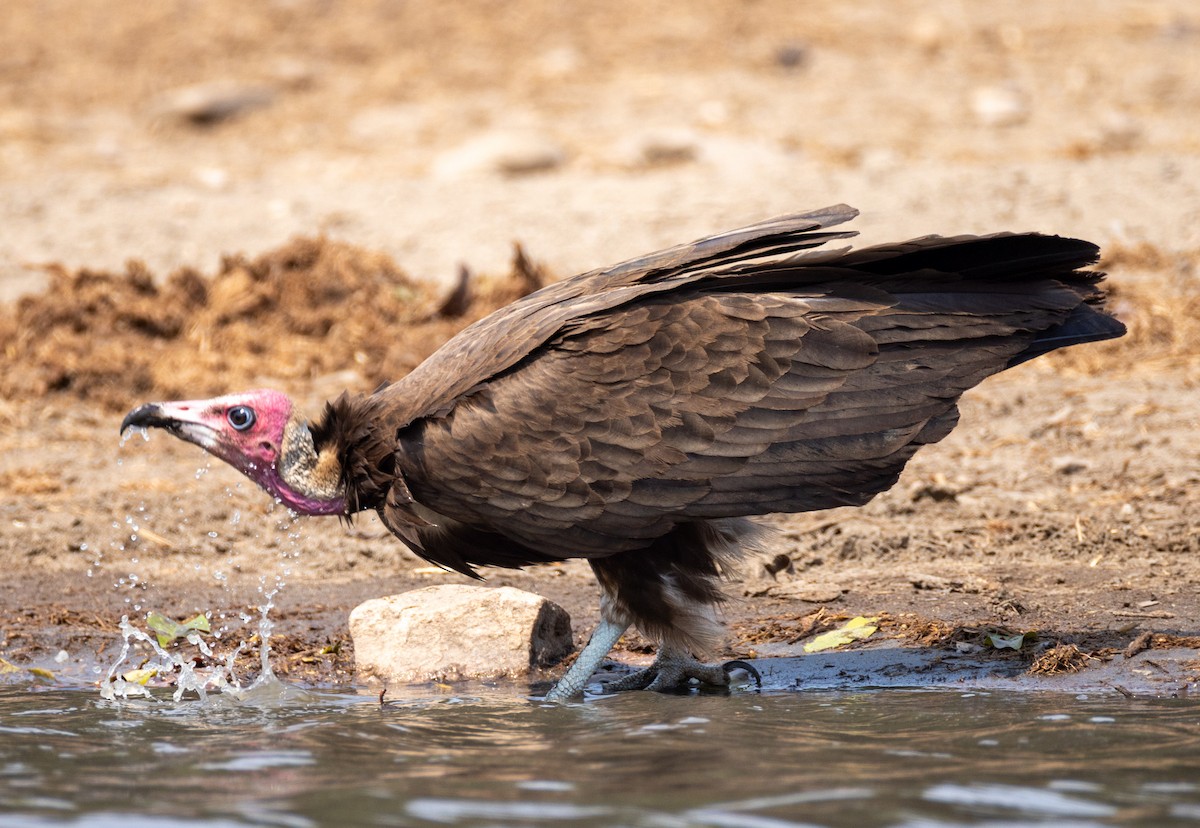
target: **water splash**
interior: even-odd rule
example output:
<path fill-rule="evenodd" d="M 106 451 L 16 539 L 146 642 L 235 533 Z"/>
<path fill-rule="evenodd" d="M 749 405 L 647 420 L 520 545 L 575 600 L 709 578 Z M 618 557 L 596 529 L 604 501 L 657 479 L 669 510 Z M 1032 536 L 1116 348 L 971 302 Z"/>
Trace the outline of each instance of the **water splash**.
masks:
<path fill-rule="evenodd" d="M 267 602 L 260 607 L 260 617 L 258 625 L 258 633 L 260 641 L 260 672 L 258 681 L 266 681 L 277 680 L 272 670 L 269 658 L 270 654 L 269 639 L 274 630 L 275 624 L 269 617 L 269 612 L 274 606 L 275 590 L 267 595 Z"/>
<path fill-rule="evenodd" d="M 191 630 L 168 641 L 154 635 L 161 627 L 137 622 L 137 616 L 122 615 L 119 631 L 122 638 L 120 652 L 101 683 L 101 696 L 112 701 L 154 697 L 150 688 L 173 687 L 171 698 L 177 703 L 191 697 L 207 705 L 214 693 L 230 698 L 279 699 L 303 692 L 282 683 L 272 670 L 270 641 L 276 625 L 270 615 L 299 555 L 298 516 L 289 510 L 277 511 L 274 503 L 267 512 L 274 518 L 276 538 L 264 539 L 260 534 L 248 532 L 240 510 L 233 508 L 224 530 L 189 525 L 189 510 L 180 505 L 172 528 L 182 542 L 220 539 L 225 547 L 246 540 L 263 550 L 278 546 L 281 552 L 273 578 L 268 571 L 258 578 L 257 615 L 209 606 L 203 616 L 212 622 L 212 633 Z M 136 603 L 129 596 L 132 590 L 147 590 L 151 579 L 138 570 L 139 548 L 147 541 L 162 540 L 144 503 L 122 519 L 112 521 L 113 541 L 91 545 L 108 547 L 111 564 L 122 567 L 113 573 L 113 588 L 124 593 L 124 603 L 140 614 L 146 597 L 140 595 Z M 245 606 L 244 599 L 237 596 L 227 567 L 209 565 L 209 576 L 219 584 L 234 606 Z M 244 661 L 238 666 L 239 658 L 257 649 L 258 674 L 246 685 L 238 679 L 234 666 L 246 673 Z M 226 499 L 246 497 L 241 481 L 225 488 Z M 198 480 L 211 472 L 209 462 L 194 471 Z M 121 446 L 136 431 L 149 438 L 143 428 L 122 435 Z M 96 553 L 91 566 L 98 567 L 103 554 Z M 205 567 L 196 562 L 194 569 L 202 573 Z M 128 570 L 120 561 L 128 560 Z"/>
<path fill-rule="evenodd" d="M 209 702 L 211 693 L 217 692 L 241 700 L 294 697 L 304 691 L 286 686 L 273 672 L 270 660 L 270 638 L 275 626 L 269 615 L 275 603 L 269 598 L 260 608 L 257 627 L 260 673 L 248 684 L 243 684 L 236 676 L 235 661 L 251 646 L 244 640 L 219 658 L 199 631 L 193 630 L 177 642 L 173 649 L 167 649 L 157 637 L 133 625 L 127 616 L 122 616 L 119 627 L 123 639 L 121 651 L 101 683 L 100 696 L 111 701 L 141 698 L 155 699 L 148 688 L 149 680 L 174 677 L 173 701 L 179 703 L 191 692 L 201 704 Z M 148 646 L 152 655 L 138 663 L 132 659 L 137 644 Z"/>
<path fill-rule="evenodd" d="M 227 685 L 232 674 L 232 663 L 238 651 L 234 652 L 227 661 L 230 671 L 219 670 L 206 674 L 197 670 L 198 660 L 183 648 L 174 653 L 167 650 L 155 637 L 132 625 L 127 616 L 122 616 L 119 627 L 124 642 L 117 660 L 110 668 L 101 686 L 101 697 L 110 700 L 141 697 L 153 698 L 145 685 L 149 678 L 178 673 L 173 699 L 179 703 L 187 692 L 194 692 L 202 703 L 208 699 L 208 688 L 217 689 Z M 136 668 L 121 672 L 121 667 L 128 661 L 135 641 L 149 645 L 154 655 Z M 212 659 L 213 652 L 198 632 L 193 631 L 184 639 L 202 655 Z"/>
<path fill-rule="evenodd" d="M 149 428 L 140 426 L 127 428 L 120 436 L 119 443 L 119 448 L 124 448 L 131 437 L 135 434 L 140 435 L 144 442 L 149 442 L 150 438 Z"/>

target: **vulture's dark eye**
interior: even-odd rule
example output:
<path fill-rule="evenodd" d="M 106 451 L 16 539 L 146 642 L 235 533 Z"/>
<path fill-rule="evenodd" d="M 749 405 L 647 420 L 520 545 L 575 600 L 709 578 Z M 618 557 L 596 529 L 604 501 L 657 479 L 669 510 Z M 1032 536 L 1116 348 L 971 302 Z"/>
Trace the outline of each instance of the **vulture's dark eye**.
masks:
<path fill-rule="evenodd" d="M 253 426 L 256 418 L 253 410 L 246 406 L 236 406 L 229 409 L 227 413 L 227 419 L 230 425 L 235 429 L 239 431 L 245 431 Z"/>

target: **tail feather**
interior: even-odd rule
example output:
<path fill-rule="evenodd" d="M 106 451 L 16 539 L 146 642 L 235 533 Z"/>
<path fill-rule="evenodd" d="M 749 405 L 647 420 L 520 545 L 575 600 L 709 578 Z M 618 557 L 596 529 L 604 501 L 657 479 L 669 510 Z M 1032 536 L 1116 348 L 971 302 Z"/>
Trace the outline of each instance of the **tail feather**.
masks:
<path fill-rule="evenodd" d="M 1039 333 L 1025 349 L 1010 359 L 1006 366 L 1010 368 L 1059 348 L 1120 337 L 1127 331 L 1125 325 L 1108 313 L 1085 303 L 1079 305 L 1060 323 Z"/>
<path fill-rule="evenodd" d="M 984 237 L 925 237 L 900 244 L 874 247 L 848 253 L 841 263 L 862 271 L 883 276 L 928 271 L 956 274 L 964 280 L 997 280 L 1012 276 L 1026 281 L 1041 276 L 1060 275 L 1093 265 L 1099 258 L 1099 246 L 1085 240 L 1032 233 L 1003 233 Z"/>
<path fill-rule="evenodd" d="M 1100 285 L 1105 274 L 1088 269 L 1100 258 L 1097 245 L 1084 240 L 1049 235 L 1005 233 L 986 237 L 928 237 L 899 244 L 874 247 L 849 253 L 838 264 L 856 271 L 890 279 L 888 287 L 899 292 L 914 291 L 905 297 L 906 306 L 914 306 L 920 293 L 933 285 L 954 285 L 955 301 L 960 301 L 964 287 L 989 292 L 1005 286 L 1002 290 L 1029 291 L 1030 301 L 1060 305 L 1064 311 L 1070 309 L 1062 320 L 1039 332 L 1025 349 L 1011 357 L 1006 367 L 1011 367 L 1062 347 L 1120 337 L 1125 333 L 1125 326 L 1103 308 L 1106 296 Z M 926 297 L 927 302 L 949 301 L 935 292 Z M 1044 289 L 1047 280 L 1060 286 L 1057 292 Z"/>

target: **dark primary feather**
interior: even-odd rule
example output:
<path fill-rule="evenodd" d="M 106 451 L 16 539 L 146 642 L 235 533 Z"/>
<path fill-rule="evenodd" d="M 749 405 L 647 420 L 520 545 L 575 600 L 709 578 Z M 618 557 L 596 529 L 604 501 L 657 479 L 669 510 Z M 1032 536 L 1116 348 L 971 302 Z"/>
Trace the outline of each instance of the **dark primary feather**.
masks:
<path fill-rule="evenodd" d="M 606 592 L 645 629 L 690 643 L 684 599 L 704 604 L 717 600 L 718 556 L 746 528 L 735 517 L 861 504 L 892 485 L 917 448 L 942 439 L 957 423 L 959 395 L 992 374 L 1057 347 L 1121 335 L 1124 327 L 1101 310 L 1100 275 L 1082 270 L 1096 261 L 1097 249 L 1087 242 L 1033 234 L 924 239 L 848 252 L 810 249 L 849 234 L 824 231 L 854 216 L 849 208 L 837 207 L 769 222 L 550 285 L 463 331 L 406 378 L 367 398 L 339 400 L 313 434 L 340 447 L 352 508 L 377 508 L 390 528 L 431 561 L 471 574 L 475 565 L 516 566 L 571 557 L 589 557 Z"/>

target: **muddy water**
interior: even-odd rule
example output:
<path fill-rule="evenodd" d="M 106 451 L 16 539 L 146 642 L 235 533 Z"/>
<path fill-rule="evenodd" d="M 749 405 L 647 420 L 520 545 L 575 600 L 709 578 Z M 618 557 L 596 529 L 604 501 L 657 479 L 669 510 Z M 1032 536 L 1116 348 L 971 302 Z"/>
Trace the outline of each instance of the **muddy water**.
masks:
<path fill-rule="evenodd" d="M 529 825 L 778 828 L 785 826 L 1124 825 L 1200 824 L 1200 705 L 1188 700 L 1132 700 L 1064 695 L 887 691 L 678 697 L 636 693 L 569 706 L 544 706 L 501 688 L 469 696 L 412 695 L 382 707 L 372 697 L 294 692 L 289 698 L 235 703 L 107 702 L 86 691 L 31 691 L 0 687 L 0 825 L 83 825 L 127 828 L 163 824 L 217 826 L 429 825 L 506 826 Z"/>

